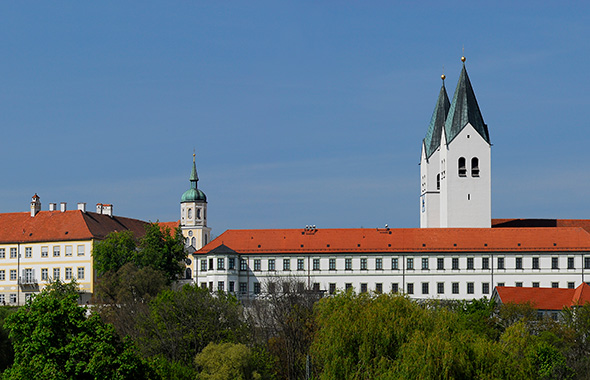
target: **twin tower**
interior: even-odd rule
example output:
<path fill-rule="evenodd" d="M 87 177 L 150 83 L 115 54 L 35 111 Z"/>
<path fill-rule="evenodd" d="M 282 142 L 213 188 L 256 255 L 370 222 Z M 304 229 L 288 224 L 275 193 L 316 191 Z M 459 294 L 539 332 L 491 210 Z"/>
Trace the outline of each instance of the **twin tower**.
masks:
<path fill-rule="evenodd" d="M 444 83 L 444 76 L 442 85 L 426 136 L 423 141 L 420 166 L 421 182 L 420 205 L 420 227 L 425 228 L 447 228 L 458 227 L 491 228 L 491 146 L 488 129 L 483 119 L 465 67 L 465 58 L 462 56 L 463 66 L 453 98 L 450 103 Z"/>

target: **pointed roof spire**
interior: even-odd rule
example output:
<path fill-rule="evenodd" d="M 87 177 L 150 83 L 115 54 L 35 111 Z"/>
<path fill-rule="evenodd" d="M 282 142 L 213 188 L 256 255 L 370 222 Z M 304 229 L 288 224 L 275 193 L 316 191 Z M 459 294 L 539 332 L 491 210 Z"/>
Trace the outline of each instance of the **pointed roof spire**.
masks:
<path fill-rule="evenodd" d="M 446 119 L 450 106 L 450 102 L 446 90 L 444 82 L 446 76 L 441 74 L 442 84 L 434 111 L 433 112 L 424 142 L 426 158 L 429 158 L 436 150 L 440 145 L 442 129 L 444 127 Z"/>
<path fill-rule="evenodd" d="M 445 126 L 445 132 L 447 139 L 447 144 L 451 142 L 463 129 L 469 122 L 487 143 L 491 145 L 487 126 L 484 122 L 471 84 L 465 66 L 465 57 L 462 57 L 463 66 L 446 121 Z"/>
<path fill-rule="evenodd" d="M 195 181 L 195 187 L 193 188 L 196 188 L 196 182 L 199 180 L 198 177 L 196 168 L 195 153 L 193 153 L 193 164 L 191 174 L 189 179 L 191 182 Z"/>

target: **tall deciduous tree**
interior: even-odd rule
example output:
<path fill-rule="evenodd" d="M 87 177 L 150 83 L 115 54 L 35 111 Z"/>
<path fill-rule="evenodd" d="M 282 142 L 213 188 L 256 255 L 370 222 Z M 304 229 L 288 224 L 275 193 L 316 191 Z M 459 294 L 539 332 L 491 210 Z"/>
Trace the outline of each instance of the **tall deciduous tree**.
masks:
<path fill-rule="evenodd" d="M 5 371 L 3 379 L 148 379 L 153 377 L 152 372 L 135 351 L 131 343 L 120 340 L 111 325 L 104 324 L 97 315 L 86 316 L 87 310 L 77 305 L 78 297 L 77 283 L 64 283 L 57 281 L 50 285 L 14 314 L 7 318 L 6 325 L 10 330 L 10 334 L 15 350 L 15 360 L 13 366 Z"/>

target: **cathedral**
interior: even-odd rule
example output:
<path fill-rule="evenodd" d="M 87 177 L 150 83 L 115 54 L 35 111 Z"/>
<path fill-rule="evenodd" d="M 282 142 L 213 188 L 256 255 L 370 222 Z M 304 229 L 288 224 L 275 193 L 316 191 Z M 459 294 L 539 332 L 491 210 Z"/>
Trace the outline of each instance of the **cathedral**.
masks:
<path fill-rule="evenodd" d="M 495 287 L 541 287 L 573 289 L 590 280 L 590 220 L 524 219 L 491 219 L 491 145 L 488 127 L 485 123 L 469 78 L 463 56 L 461 73 L 451 102 L 447 94 L 443 74 L 442 84 L 421 149 L 420 174 L 420 228 L 393 229 L 389 228 L 318 229 L 314 226 L 296 229 L 228 230 L 207 244 L 210 231 L 206 224 L 206 197 L 196 187 L 197 178 L 194 163 L 190 189 L 183 196 L 181 204 L 181 226 L 190 250 L 196 249 L 190 261 L 191 280 L 209 290 L 232 292 L 243 298 L 259 297 L 268 292 L 288 292 L 297 289 L 331 294 L 339 290 L 353 290 L 357 292 L 403 292 L 413 298 L 468 299 L 490 297 Z M 197 208 L 202 209 L 200 224 L 189 216 Z"/>

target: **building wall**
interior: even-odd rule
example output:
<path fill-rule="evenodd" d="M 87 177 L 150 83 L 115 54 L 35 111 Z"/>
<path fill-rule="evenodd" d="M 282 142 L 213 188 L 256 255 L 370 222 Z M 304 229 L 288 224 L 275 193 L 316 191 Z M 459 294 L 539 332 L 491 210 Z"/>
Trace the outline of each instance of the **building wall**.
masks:
<path fill-rule="evenodd" d="M 420 166 L 421 182 L 420 211 L 420 224 L 421 228 L 435 228 L 440 227 L 440 180 L 443 175 L 440 156 L 440 148 L 438 148 L 427 161 L 424 150 L 422 148 L 422 157 Z"/>
<path fill-rule="evenodd" d="M 92 260 L 92 253 L 93 241 L 88 239 L 83 241 L 62 241 L 13 244 L 0 244 L 0 304 L 23 304 L 30 295 L 37 293 L 47 285 L 50 279 L 58 278 L 63 281 L 68 281 L 74 278 L 79 282 L 81 293 L 81 304 L 89 300 L 94 289 L 93 283 L 94 279 Z"/>
<path fill-rule="evenodd" d="M 279 284 L 275 291 L 281 291 L 282 282 L 303 283 L 307 289 L 316 289 L 329 294 L 331 287 L 341 291 L 351 286 L 355 292 L 365 291 L 376 292 L 380 286 L 382 292 L 398 291 L 410 294 L 411 298 L 424 299 L 434 298 L 447 299 L 474 299 L 491 296 L 494 287 L 499 285 L 533 287 L 576 287 L 582 283 L 590 281 L 590 252 L 564 253 L 508 252 L 493 253 L 466 253 L 396 254 L 390 253 L 361 255 L 357 253 L 352 254 L 292 255 L 213 255 L 196 257 L 195 283 L 215 290 L 232 291 L 229 284 L 233 283 L 233 292 L 242 297 L 256 297 L 260 285 L 260 294 L 267 292 L 270 281 Z M 539 269 L 533 269 L 533 258 L 538 259 Z M 274 260 L 275 270 L 269 269 L 269 260 Z M 335 269 L 330 269 L 330 258 L 335 260 Z M 284 269 L 284 260 L 288 260 L 290 269 Z M 522 264 L 522 269 L 517 269 L 517 258 Z M 438 267 L 438 259 L 442 259 L 443 268 Z M 453 269 L 454 258 L 458 264 L 458 269 Z M 314 260 L 319 260 L 319 265 L 314 270 Z M 489 265 L 487 270 L 483 265 L 486 258 Z M 378 269 L 378 258 L 382 264 L 382 269 Z M 345 268 L 349 259 L 351 269 Z M 235 263 L 230 269 L 230 258 Z M 240 269 L 240 260 L 246 261 Z M 302 260 L 302 266 L 298 266 L 298 260 Z M 393 267 L 397 259 L 397 269 Z M 500 269 L 502 260 L 504 269 Z M 423 258 L 426 264 L 423 268 Z"/>

